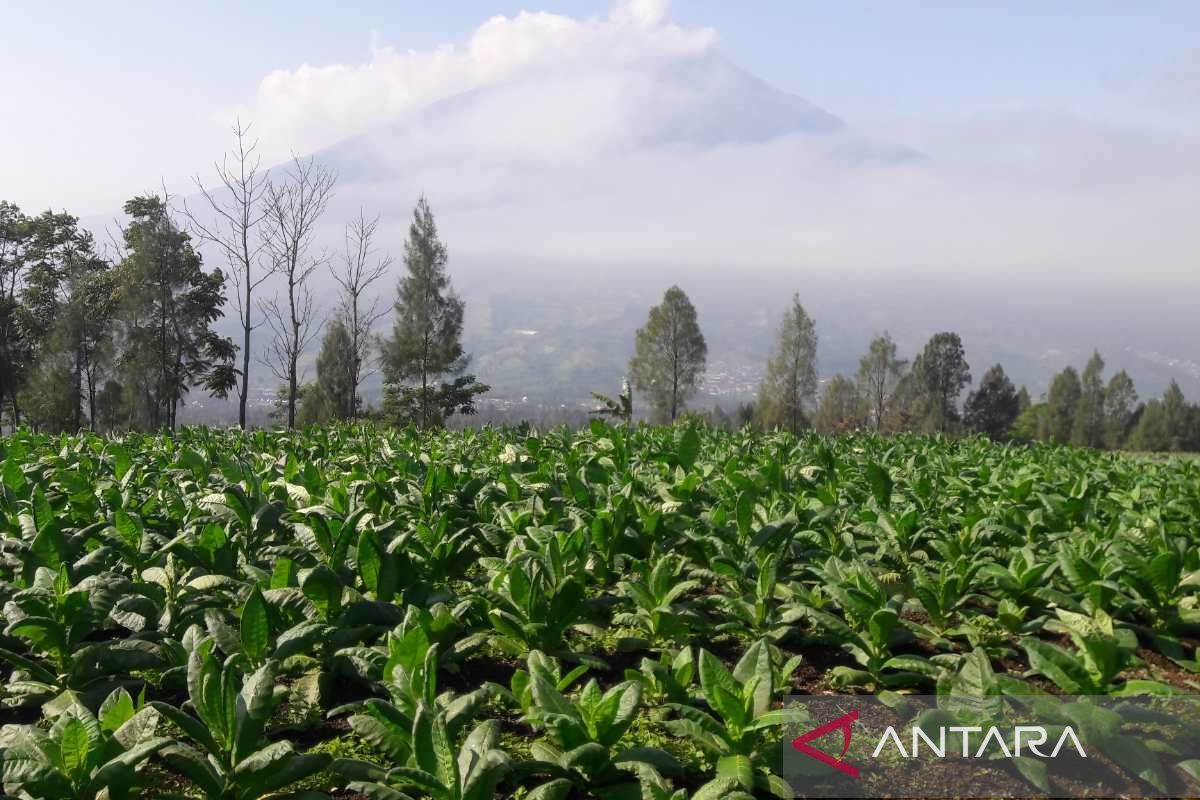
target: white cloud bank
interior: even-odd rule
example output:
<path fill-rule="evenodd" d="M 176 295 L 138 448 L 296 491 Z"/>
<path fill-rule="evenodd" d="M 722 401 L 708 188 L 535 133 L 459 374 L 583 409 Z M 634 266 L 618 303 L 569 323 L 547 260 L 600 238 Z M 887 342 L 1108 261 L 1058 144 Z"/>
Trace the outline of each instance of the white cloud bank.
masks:
<path fill-rule="evenodd" d="M 715 31 L 672 25 L 662 0 L 629 0 L 601 19 L 528 12 L 486 21 L 462 47 L 449 45 L 420 53 L 376 45 L 365 63 L 301 67 L 272 73 L 261 81 L 254 107 L 241 112 L 255 121 L 264 142 L 322 154 L 341 170 L 344 203 L 382 210 L 397 244 L 416 193 L 429 193 L 453 251 L 521 255 L 563 260 L 656 261 L 726 269 L 747 266 L 787 269 L 902 269 L 1054 277 L 1150 277 L 1192 282 L 1200 243 L 1200 149 L 1196 137 L 1108 125 L 1058 112 L 1030 111 L 948 125 L 917 125 L 901 131 L 860 132 L 732 67 L 717 51 Z M 883 138 L 916 148 L 928 158 L 913 160 Z"/>
<path fill-rule="evenodd" d="M 301 152 L 310 152 L 373 129 L 441 100 L 524 76 L 546 76 L 564 71 L 595 74 L 676 61 L 710 51 L 717 38 L 710 29 L 687 30 L 664 22 L 666 4 L 660 0 L 628 0 L 617 5 L 609 17 L 580 20 L 552 13 L 523 11 L 514 17 L 496 16 L 481 24 L 463 46 L 445 45 L 429 51 L 400 51 L 390 45 L 373 45 L 369 60 L 363 64 L 305 65 L 289 70 L 276 70 L 261 80 L 251 114 L 259 125 L 264 142 L 284 143 Z"/>

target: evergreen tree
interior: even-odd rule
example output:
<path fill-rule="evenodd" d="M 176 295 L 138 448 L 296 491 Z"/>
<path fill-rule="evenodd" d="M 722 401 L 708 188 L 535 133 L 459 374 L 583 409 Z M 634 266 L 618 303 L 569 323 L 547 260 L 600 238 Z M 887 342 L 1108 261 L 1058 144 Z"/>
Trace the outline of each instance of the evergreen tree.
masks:
<path fill-rule="evenodd" d="M 920 403 L 921 429 L 928 433 L 949 430 L 959 419 L 957 404 L 958 398 L 962 391 L 971 381 L 969 366 L 965 360 L 964 349 L 958 334 L 951 332 L 942 332 L 933 335 L 913 365 L 913 374 L 916 380 Z"/>
<path fill-rule="evenodd" d="M 1028 390 L 1023 384 L 1017 394 L 1018 408 L 1018 412 L 1019 414 L 1024 412 L 1031 407 L 1032 403 Z"/>
<path fill-rule="evenodd" d="M 1079 375 L 1073 367 L 1068 366 L 1054 377 L 1046 398 L 1045 408 L 1040 418 L 1039 439 L 1063 444 L 1070 443 L 1074 422 L 1082 391 Z"/>
<path fill-rule="evenodd" d="M 965 424 L 972 430 L 997 440 L 1005 438 L 1010 428 L 1019 415 L 1020 402 L 1017 392 L 1000 364 L 996 364 L 985 372 L 977 389 L 968 395 L 965 405 Z"/>
<path fill-rule="evenodd" d="M 1025 443 L 1030 443 L 1039 439 L 1041 435 L 1042 425 L 1042 419 L 1046 410 L 1046 405 L 1043 401 L 1028 406 L 1020 412 L 1010 428 L 1009 435 L 1013 440 Z"/>
<path fill-rule="evenodd" d="M 303 394 L 299 415 L 301 424 L 325 423 L 339 420 L 352 419 L 355 415 L 355 352 L 352 338 L 347 326 L 341 317 L 336 317 L 327 324 L 316 364 L 316 380 Z"/>
<path fill-rule="evenodd" d="M 1164 452 L 1170 450 L 1172 442 L 1167 413 L 1163 401 L 1151 398 L 1142 408 L 1135 425 L 1127 441 L 1127 449 L 1148 452 Z"/>
<path fill-rule="evenodd" d="M 664 295 L 662 302 L 650 310 L 646 325 L 637 330 L 634 353 L 629 370 L 634 386 L 647 396 L 660 419 L 673 422 L 697 390 L 706 367 L 707 347 L 697 321 L 696 310 L 685 293 L 677 286 L 672 286 Z"/>
<path fill-rule="evenodd" d="M 1163 413 L 1168 436 L 1168 449 L 1174 452 L 1184 451 L 1190 449 L 1192 437 L 1190 428 L 1192 421 L 1190 410 L 1182 391 L 1176 381 L 1172 379 L 1162 398 Z"/>
<path fill-rule="evenodd" d="M 780 326 L 777 340 L 768 362 L 766 375 L 760 387 L 758 398 L 758 407 L 764 428 L 780 428 L 796 433 L 807 427 L 809 416 L 816 399 L 817 383 L 816 352 L 818 339 L 813 322 L 802 306 L 797 293 Z"/>
<path fill-rule="evenodd" d="M 460 342 L 465 306 L 451 286 L 446 269 L 448 258 L 447 250 L 439 238 L 434 217 L 426 199 L 423 195 L 417 203 L 405 245 L 404 262 L 407 273 L 401 278 L 398 287 L 392 336 L 382 343 L 382 362 L 385 385 L 384 413 L 397 423 L 414 423 L 423 428 L 443 425 L 447 417 L 454 413 L 471 414 L 475 412 L 474 399 L 488 389 L 471 375 L 462 375 L 469 362 Z M 444 382 L 442 377 L 454 377 L 452 382 Z"/>
<path fill-rule="evenodd" d="M 818 432 L 825 434 L 836 434 L 852 430 L 860 424 L 863 418 L 864 402 L 859 390 L 859 386 L 853 380 L 841 375 L 835 375 L 826 386 L 814 419 L 814 426 Z"/>
<path fill-rule="evenodd" d="M 205 272 L 187 233 L 179 229 L 171 218 L 164 198 L 143 195 L 125 203 L 125 212 L 133 219 L 123 233 L 128 253 L 119 270 L 119 315 L 122 331 L 121 374 L 131 423 L 143 429 L 175 428 L 178 408 L 192 386 L 201 386 L 214 396 L 225 397 L 236 384 L 237 375 L 233 362 L 236 351 L 230 338 L 219 336 L 212 327 L 221 314 L 224 297 L 224 276 L 220 270 Z"/>
<path fill-rule="evenodd" d="M 1104 445 L 1111 450 L 1123 447 L 1132 430 L 1138 397 L 1132 380 L 1125 371 L 1121 370 L 1112 376 L 1104 391 Z"/>
<path fill-rule="evenodd" d="M 858 380 L 860 391 L 867 405 L 868 415 L 876 430 L 882 430 L 884 423 L 888 405 L 904 373 L 907 361 L 896 357 L 896 344 L 886 331 L 881 335 L 875 337 L 871 342 L 867 353 L 862 358 L 859 365 Z"/>
<path fill-rule="evenodd" d="M 1070 443 L 1076 446 L 1098 448 L 1104 446 L 1105 434 L 1104 393 L 1103 377 L 1104 361 L 1098 352 L 1094 352 L 1085 367 L 1080 379 L 1080 397 L 1074 417 Z"/>

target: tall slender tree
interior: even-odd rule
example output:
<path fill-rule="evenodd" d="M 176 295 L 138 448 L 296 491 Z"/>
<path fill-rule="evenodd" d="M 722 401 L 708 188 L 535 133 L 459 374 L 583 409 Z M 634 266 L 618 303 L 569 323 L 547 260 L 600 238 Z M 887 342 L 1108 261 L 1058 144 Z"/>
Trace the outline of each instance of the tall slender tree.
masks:
<path fill-rule="evenodd" d="M 11 415 L 14 426 L 20 422 L 20 407 L 17 394 L 28 366 L 28 342 L 22 331 L 20 322 L 22 314 L 21 296 L 28 264 L 27 251 L 31 233 L 29 218 L 14 204 L 0 200 L 0 415 L 4 410 L 6 402 L 11 404 Z"/>
<path fill-rule="evenodd" d="M 259 305 L 272 332 L 265 363 L 285 386 L 287 428 L 295 427 L 300 380 L 299 367 L 300 356 L 317 335 L 314 300 L 308 281 L 324 260 L 324 255 L 313 253 L 318 224 L 333 194 L 336 182 L 336 174 L 313 159 L 295 156 L 278 178 L 269 181 L 265 190 L 265 214 L 262 222 L 265 251 L 270 261 L 272 271 L 282 277 L 285 293 Z"/>
<path fill-rule="evenodd" d="M 324 423 L 352 418 L 355 412 L 354 399 L 354 354 L 352 341 L 347 325 L 339 314 L 326 324 L 321 348 L 316 361 L 316 380 L 304 389 L 298 416 L 302 424 Z"/>
<path fill-rule="evenodd" d="M 91 233 L 79 227 L 77 219 L 69 214 L 46 212 L 29 221 L 28 261 L 22 293 L 21 322 L 30 372 L 37 385 L 38 422 L 43 429 L 77 431 L 93 418 L 94 378 L 109 350 L 111 331 L 109 321 L 113 308 L 114 287 L 109 263 L 97 255 Z M 65 417 L 53 409 L 70 409 Z"/>
<path fill-rule="evenodd" d="M 371 286 L 387 274 L 392 266 L 391 255 L 377 253 L 374 243 L 380 216 L 368 219 L 360 209 L 359 216 L 346 226 L 344 241 L 344 253 L 339 268 L 333 271 L 333 277 L 340 287 L 339 313 L 344 321 L 350 340 L 351 395 L 350 400 L 352 414 L 357 414 L 361 401 L 359 394 L 362 382 L 374 372 L 369 357 L 372 344 L 372 331 L 374 326 L 386 313 L 377 296 L 368 299 L 364 296 Z"/>
<path fill-rule="evenodd" d="M 229 275 L 235 286 L 234 296 L 242 331 L 238 422 L 242 429 L 246 428 L 249 387 L 252 331 L 262 323 L 253 319 L 254 293 L 270 274 L 270 268 L 259 268 L 258 260 L 264 244 L 259 229 L 267 210 L 264 201 L 267 182 L 260 172 L 260 159 L 257 153 L 257 140 L 250 140 L 250 125 L 243 125 L 239 117 L 233 126 L 234 148 L 215 164 L 216 186 L 208 187 L 197 175 L 194 180 L 208 213 L 194 211 L 184 202 L 184 211 L 192 231 L 201 240 L 209 243 L 221 253 L 230 267 Z"/>
<path fill-rule="evenodd" d="M 817 387 L 817 336 L 814 323 L 801 304 L 798 293 L 793 296 L 792 305 L 784 314 L 773 350 L 768 361 L 766 375 L 760 387 L 757 405 L 764 428 L 781 427 L 795 434 L 807 427 L 815 404 Z"/>
<path fill-rule="evenodd" d="M 1078 372 L 1070 365 L 1056 375 L 1053 379 L 1046 397 L 1046 404 L 1040 418 L 1039 438 L 1062 444 L 1070 443 L 1075 417 L 1082 391 Z"/>
<path fill-rule="evenodd" d="M 1123 446 L 1132 429 L 1138 397 L 1134 383 L 1124 369 L 1112 375 L 1104 391 L 1105 446 L 1110 449 L 1119 449 Z"/>
<path fill-rule="evenodd" d="M 882 335 L 876 336 L 870 343 L 868 351 L 859 362 L 858 381 L 861 393 L 867 405 L 868 415 L 876 430 L 882 430 L 889 403 L 905 371 L 907 361 L 896 357 L 897 348 L 889 333 L 885 331 Z"/>
<path fill-rule="evenodd" d="M 1082 447 L 1098 448 L 1103 446 L 1105 437 L 1104 392 L 1103 376 L 1104 362 L 1098 351 L 1095 351 L 1085 366 L 1080 379 L 1080 396 L 1074 416 L 1071 437 L 1071 444 Z"/>
<path fill-rule="evenodd" d="M 1180 387 L 1173 378 L 1164 392 L 1162 403 L 1169 439 L 1169 450 L 1176 452 L 1192 449 L 1194 436 L 1191 430 L 1192 414 Z"/>
<path fill-rule="evenodd" d="M 698 324 L 696 310 L 687 296 L 678 286 L 673 286 L 666 291 L 660 304 L 651 308 L 646 325 L 636 332 L 635 353 L 630 363 L 630 375 L 634 386 L 648 396 L 659 417 L 673 422 L 697 390 L 706 368 L 707 346 Z"/>
<path fill-rule="evenodd" d="M 463 375 L 470 360 L 461 343 L 465 305 L 454 291 L 447 273 L 448 252 L 439 237 L 433 212 L 423 195 L 416 205 L 404 249 L 405 272 L 398 284 L 392 335 L 381 343 L 381 362 L 385 384 L 384 413 L 400 424 L 415 423 L 423 429 L 442 425 L 451 413 L 474 414 L 474 398 L 488 389 L 471 375 Z M 442 378 L 454 378 L 448 383 Z"/>

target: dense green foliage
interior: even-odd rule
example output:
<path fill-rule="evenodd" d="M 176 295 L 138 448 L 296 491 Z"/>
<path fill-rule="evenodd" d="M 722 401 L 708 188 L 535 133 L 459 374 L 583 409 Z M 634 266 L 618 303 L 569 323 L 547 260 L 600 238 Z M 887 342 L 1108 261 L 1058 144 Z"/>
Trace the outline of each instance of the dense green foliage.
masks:
<path fill-rule="evenodd" d="M 382 342 L 381 360 L 385 383 L 384 415 L 397 424 L 415 424 L 423 428 L 441 426 L 453 413 L 474 414 L 474 397 L 487 391 L 488 387 L 475 381 L 474 376 L 462 374 L 470 362 L 461 342 L 465 305 L 452 288 L 446 269 L 448 258 L 447 248 L 439 237 L 435 220 L 427 200 L 422 195 L 415 209 L 405 244 L 404 259 L 405 272 L 397 287 L 392 335 Z"/>
<path fill-rule="evenodd" d="M 658 421 L 674 421 L 684 409 L 688 400 L 697 392 L 707 364 L 707 344 L 699 326 L 697 311 L 686 294 L 679 286 L 672 286 L 665 292 L 661 303 L 651 308 L 645 325 L 636 331 L 634 354 L 630 362 L 629 370 L 633 385 L 645 395 Z"/>
<path fill-rule="evenodd" d="M 582 432 L 387 430 L 348 426 L 275 433 L 183 429 L 177 436 L 15 435 L 3 440 L 0 504 L 1 701 L 13 723 L 0 732 L 0 765 L 6 794 L 38 798 L 116 796 L 151 783 L 159 793 L 217 798 L 318 797 L 344 789 L 381 798 L 563 798 L 791 796 L 776 777 L 784 695 L 798 691 L 912 689 L 937 692 L 985 674 L 1000 692 L 1160 692 L 1200 669 L 1193 646 L 1200 623 L 1200 465 L 1185 459 L 1154 460 L 1063 448 L 997 445 L 984 439 L 727 433 L 697 429 L 608 426 L 598 421 Z"/>

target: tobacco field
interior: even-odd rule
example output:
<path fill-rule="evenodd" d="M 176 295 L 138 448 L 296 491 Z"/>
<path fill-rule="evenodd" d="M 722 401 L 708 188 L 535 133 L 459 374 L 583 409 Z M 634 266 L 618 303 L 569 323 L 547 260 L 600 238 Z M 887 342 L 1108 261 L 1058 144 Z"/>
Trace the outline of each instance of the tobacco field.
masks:
<path fill-rule="evenodd" d="M 610 798 L 669 800 L 793 796 L 778 770 L 781 743 L 807 720 L 783 698 L 807 693 L 1163 694 L 1197 691 L 1200 618 L 1200 465 L 1193 461 L 955 439 L 855 434 L 834 438 L 595 423 L 582 431 L 490 430 L 424 433 L 348 425 L 292 432 L 185 430 L 173 436 L 43 436 L 22 431 L 1 440 L 0 523 L 0 767 L 5 795 L 26 798 L 435 798 L 439 800 Z M 1148 752 L 1141 763 L 1118 765 L 1150 785 L 1197 766 Z"/>

